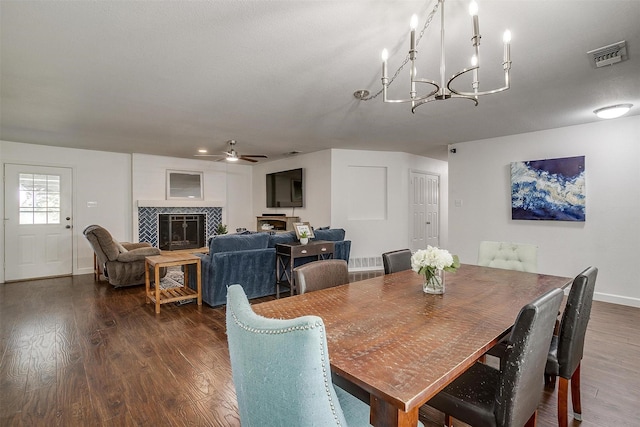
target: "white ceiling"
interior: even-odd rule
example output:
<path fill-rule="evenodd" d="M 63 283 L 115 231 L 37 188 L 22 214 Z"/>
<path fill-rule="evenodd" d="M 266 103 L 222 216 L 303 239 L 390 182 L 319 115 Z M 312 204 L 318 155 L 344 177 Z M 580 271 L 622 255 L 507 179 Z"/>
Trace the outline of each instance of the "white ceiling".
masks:
<path fill-rule="evenodd" d="M 389 69 L 392 74 L 408 53 L 408 18 L 417 11 L 423 23 L 436 1 L 319 1 L 315 0 L 253 1 L 0 1 L 1 27 L 1 117 L 0 140 L 131 153 L 142 153 L 191 158 L 199 147 L 219 154 L 228 139 L 237 139 L 240 154 L 267 154 L 270 161 L 292 151 L 309 152 L 331 148 L 399 151 L 446 159 L 447 144 L 585 123 L 596 121 L 593 109 L 622 102 L 635 104 L 630 114 L 640 114 L 640 1 L 596 0 L 478 0 L 482 46 L 481 90 L 499 85 L 502 77 L 502 33 L 505 28 L 512 30 L 512 88 L 504 93 L 481 97 L 479 107 L 460 99 L 425 104 L 413 115 L 408 104 L 383 104 L 381 97 L 365 102 L 354 99 L 353 92 L 363 88 L 375 93 L 380 87 L 380 52 L 383 47 L 390 49 Z M 464 67 L 471 54 L 471 19 L 466 11 L 468 1 L 449 0 L 446 4 L 447 76 Z M 419 45 L 418 75 L 439 81 L 439 20 L 435 19 Z M 585 52 L 626 39 L 629 61 L 596 70 Z M 405 98 L 408 94 L 407 69 L 389 90 L 392 97 Z"/>

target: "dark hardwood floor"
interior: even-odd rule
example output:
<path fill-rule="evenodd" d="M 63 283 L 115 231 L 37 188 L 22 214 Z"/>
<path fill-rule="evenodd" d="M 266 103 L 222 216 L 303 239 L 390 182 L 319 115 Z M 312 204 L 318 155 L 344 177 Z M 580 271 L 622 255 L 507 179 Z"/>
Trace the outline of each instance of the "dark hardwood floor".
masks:
<path fill-rule="evenodd" d="M 164 304 L 159 315 L 155 315 L 152 306 L 144 304 L 144 286 L 116 289 L 105 283 L 94 283 L 92 274 L 72 277 L 0 284 L 0 426 L 134 426 L 138 425 L 187 426 L 239 426 L 234 389 L 231 378 L 225 334 L 224 309 L 190 304 L 180 306 Z M 583 423 L 570 420 L 570 426 L 640 426 L 640 309 L 598 302 L 594 302 L 582 367 Z M 539 413 L 539 426 L 556 426 L 556 391 L 545 391 Z M 425 411 L 426 426 L 440 425 L 441 415 L 435 411 Z M 352 275 L 353 280 L 366 278 L 366 274 Z"/>

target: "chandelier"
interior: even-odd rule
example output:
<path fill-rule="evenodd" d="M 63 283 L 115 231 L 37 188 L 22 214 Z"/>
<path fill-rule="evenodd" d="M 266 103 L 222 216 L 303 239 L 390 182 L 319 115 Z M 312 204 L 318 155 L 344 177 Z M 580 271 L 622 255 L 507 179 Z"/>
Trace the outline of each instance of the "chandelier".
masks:
<path fill-rule="evenodd" d="M 472 1 L 469 7 L 469 12 L 472 17 L 472 35 L 471 40 L 474 53 L 471 59 L 471 66 L 456 73 L 446 81 L 445 76 L 445 24 L 444 20 L 445 0 L 438 0 L 428 17 L 417 39 L 416 32 L 418 25 L 417 15 L 413 15 L 410 22 L 410 49 L 404 61 L 390 79 L 387 70 L 388 52 L 385 48 L 382 52 L 382 89 L 370 97 L 368 90 L 357 90 L 353 96 L 360 100 L 365 101 L 373 99 L 382 93 L 384 103 L 411 103 L 411 112 L 415 113 L 416 108 L 428 102 L 458 98 L 467 99 L 474 102 L 477 107 L 479 96 L 501 92 L 510 88 L 509 72 L 511 67 L 510 50 L 511 33 L 507 29 L 503 35 L 504 51 L 503 61 L 504 79 L 504 86 L 496 89 L 481 91 L 479 79 L 480 59 L 479 51 L 481 35 L 479 31 L 478 6 L 476 2 Z M 433 80 L 418 77 L 415 64 L 418 52 L 416 48 L 425 31 L 430 24 L 439 8 L 440 12 L 440 42 L 441 46 L 440 67 L 440 80 L 437 82 Z M 403 99 L 389 99 L 387 93 L 388 88 L 410 60 L 410 85 L 409 98 Z M 467 73 L 472 73 L 471 90 L 465 91 L 452 87 L 454 80 Z M 418 83 L 430 85 L 431 91 L 422 95 L 418 93 L 417 88 Z"/>

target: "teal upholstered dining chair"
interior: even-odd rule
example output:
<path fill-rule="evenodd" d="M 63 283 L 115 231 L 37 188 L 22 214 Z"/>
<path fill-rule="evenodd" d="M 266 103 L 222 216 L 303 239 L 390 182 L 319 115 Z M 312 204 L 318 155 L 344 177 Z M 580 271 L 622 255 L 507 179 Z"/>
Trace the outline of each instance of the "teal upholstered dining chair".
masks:
<path fill-rule="evenodd" d="M 505 242 L 483 241 L 479 245 L 478 261 L 478 265 L 483 266 L 536 273 L 537 271 L 537 246 L 530 244 Z"/>
<path fill-rule="evenodd" d="M 305 316 L 289 320 L 265 318 L 254 313 L 241 286 L 233 285 L 228 288 L 226 314 L 227 332 L 233 379 L 236 391 L 241 423 L 243 427 L 296 426 L 369 426 L 369 406 L 332 383 L 324 323 L 318 316 Z"/>

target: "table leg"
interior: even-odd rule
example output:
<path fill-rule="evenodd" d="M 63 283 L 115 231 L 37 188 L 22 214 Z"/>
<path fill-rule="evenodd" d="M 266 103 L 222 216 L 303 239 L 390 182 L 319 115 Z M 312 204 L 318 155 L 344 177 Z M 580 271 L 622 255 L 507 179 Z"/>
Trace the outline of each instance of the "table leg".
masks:
<path fill-rule="evenodd" d="M 200 306 L 202 305 L 202 299 L 201 278 L 201 261 L 199 258 L 196 263 L 196 270 L 197 292 L 197 305 Z"/>
<path fill-rule="evenodd" d="M 371 395 L 370 402 L 370 422 L 373 426 L 402 427 L 417 427 L 418 419 L 419 406 L 407 412 L 402 411 L 388 402 Z"/>
<path fill-rule="evenodd" d="M 280 273 L 280 264 L 281 260 L 279 255 L 276 254 L 276 299 L 279 299 L 280 281 L 281 276 Z"/>
<path fill-rule="evenodd" d="M 150 303 L 150 297 L 149 299 L 150 289 L 150 279 L 149 268 L 149 264 L 146 259 L 145 262 L 145 303 L 148 304 Z"/>
<path fill-rule="evenodd" d="M 158 314 L 160 313 L 160 265 L 156 263 L 154 272 L 155 274 L 154 278 L 155 288 L 155 299 L 156 297 L 155 306 L 155 313 Z"/>
<path fill-rule="evenodd" d="M 289 282 L 290 288 L 290 296 L 293 296 L 294 294 L 295 280 L 295 276 L 293 272 L 294 268 L 294 259 L 293 253 L 290 259 L 290 270 L 289 268 L 290 274 Z"/>

